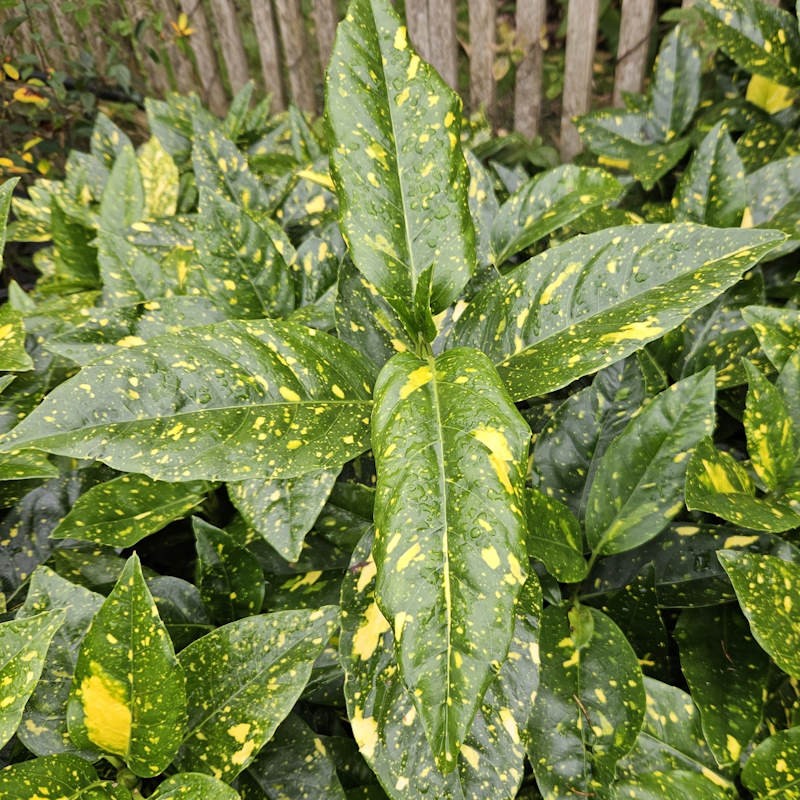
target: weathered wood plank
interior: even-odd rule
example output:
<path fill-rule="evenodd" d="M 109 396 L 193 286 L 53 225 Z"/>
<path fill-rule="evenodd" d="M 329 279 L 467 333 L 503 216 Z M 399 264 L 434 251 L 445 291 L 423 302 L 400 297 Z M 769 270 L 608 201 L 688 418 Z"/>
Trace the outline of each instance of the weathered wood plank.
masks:
<path fill-rule="evenodd" d="M 564 85 L 562 106 L 560 151 L 563 161 L 570 161 L 582 148 L 581 141 L 573 121 L 573 117 L 588 112 L 591 102 L 593 61 L 595 52 L 599 11 L 599 0 L 572 0 L 568 6 Z"/>
<path fill-rule="evenodd" d="M 496 90 L 493 69 L 495 53 L 496 23 L 496 9 L 492 0 L 469 0 L 470 72 L 470 104 L 472 112 L 483 109 L 490 120 L 494 119 Z"/>
<path fill-rule="evenodd" d="M 621 19 L 613 97 L 613 105 L 623 106 L 623 92 L 641 92 L 644 86 L 650 38 L 655 12 L 655 0 L 623 0 L 621 10 Z"/>
<path fill-rule="evenodd" d="M 431 61 L 431 49 L 429 15 L 428 0 L 406 0 L 405 9 L 407 26 L 409 38 L 420 56 L 427 61 Z"/>
<path fill-rule="evenodd" d="M 199 92 L 204 102 L 214 114 L 223 115 L 227 109 L 228 101 L 221 77 L 221 72 L 214 49 L 210 26 L 202 5 L 196 0 L 179 0 L 180 10 L 187 14 L 189 26 L 194 30 L 188 41 L 195 57 L 199 82 Z"/>
<path fill-rule="evenodd" d="M 312 16 L 314 23 L 320 63 L 323 71 L 327 68 L 332 54 L 338 18 L 335 0 L 314 0 L 312 11 Z"/>
<path fill-rule="evenodd" d="M 458 44 L 456 30 L 456 4 L 450 0 L 429 0 L 429 41 L 431 52 L 431 63 L 438 71 L 444 80 L 453 88 L 458 89 Z"/>
<path fill-rule="evenodd" d="M 240 25 L 236 12 L 235 4 L 230 0 L 211 0 L 211 10 L 231 89 L 235 93 L 239 91 L 249 79 L 249 73 L 242 38 Z"/>
<path fill-rule="evenodd" d="M 167 28 L 167 35 L 164 41 L 164 51 L 171 67 L 177 91 L 183 94 L 187 94 L 197 88 L 197 80 L 194 67 L 191 61 L 177 44 L 175 37 L 170 29 L 170 22 L 178 20 L 178 10 L 173 0 L 154 0 L 154 10 L 163 14 Z"/>
<path fill-rule="evenodd" d="M 275 7 L 282 44 L 292 102 L 305 111 L 314 112 L 316 108 L 311 62 L 308 55 L 308 46 L 306 38 L 306 27 L 299 0 L 275 0 Z"/>
<path fill-rule="evenodd" d="M 154 32 L 151 26 L 144 24 L 142 30 L 140 41 L 134 41 L 134 51 L 143 76 L 147 81 L 147 91 L 158 97 L 162 97 L 170 90 L 170 86 L 167 72 L 163 64 L 153 59 L 148 51 L 158 52 L 160 48 Z M 124 0 L 123 6 L 129 18 L 134 25 L 140 20 L 147 20 L 152 13 L 151 9 L 136 0 Z M 101 43 L 98 48 L 103 49 Z"/>
<path fill-rule="evenodd" d="M 538 134 L 543 102 L 543 53 L 542 40 L 545 30 L 547 6 L 546 0 L 518 0 L 516 11 L 516 22 L 517 42 L 523 53 L 522 61 L 517 65 L 514 106 L 514 129 L 530 139 Z"/>
<path fill-rule="evenodd" d="M 251 5 L 254 26 L 257 38 L 263 79 L 266 91 L 271 97 L 271 110 L 276 111 L 283 111 L 287 105 L 283 86 L 279 43 L 272 6 L 270 0 L 252 0 Z"/>

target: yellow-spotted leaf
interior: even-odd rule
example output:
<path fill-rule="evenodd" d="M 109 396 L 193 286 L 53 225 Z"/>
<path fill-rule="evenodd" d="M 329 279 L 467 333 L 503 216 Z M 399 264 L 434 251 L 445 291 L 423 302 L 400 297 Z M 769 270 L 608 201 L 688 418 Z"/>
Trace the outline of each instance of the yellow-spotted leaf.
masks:
<path fill-rule="evenodd" d="M 794 239 L 800 238 L 800 155 L 774 160 L 748 175 L 747 180 L 746 206 L 741 224 L 743 228 L 757 227 L 775 229 L 784 231 Z"/>
<path fill-rule="evenodd" d="M 2 264 L 2 251 L 5 245 L 6 237 L 7 221 L 15 187 L 19 183 L 19 178 L 13 178 L 0 184 L 0 264 Z"/>
<path fill-rule="evenodd" d="M 66 712 L 71 686 L 71 680 L 81 642 L 95 614 L 103 603 L 102 596 L 67 580 L 46 567 L 40 566 L 32 574 L 25 603 L 16 616 L 19 620 L 56 609 L 65 609 L 64 623 L 53 638 L 41 676 L 26 706 L 17 736 L 27 749 L 40 756 L 63 752 L 74 752 L 78 749 L 70 739 L 67 728 Z M 94 754 L 94 748 L 79 753 L 87 758 Z"/>
<path fill-rule="evenodd" d="M 268 472 L 274 477 L 288 477 L 344 463 L 367 448 L 372 368 L 353 349 L 326 334 L 294 324 L 262 320 L 226 322 L 163 335 L 146 343 L 128 340 L 114 355 L 91 364 L 50 393 L 45 401 L 4 439 L 2 446 L 6 451 L 23 445 L 80 458 L 95 458 L 119 470 L 146 474 L 157 480 L 240 480 Z"/>
<path fill-rule="evenodd" d="M 100 203 L 98 223 L 101 229 L 119 232 L 145 217 L 146 213 L 144 186 L 134 150 L 130 144 L 125 144 L 116 156 L 108 181 L 105 185 Z"/>
<path fill-rule="evenodd" d="M 104 166 L 111 169 L 115 161 L 126 147 L 132 148 L 132 143 L 128 135 L 105 114 L 101 112 L 96 115 L 90 141 L 90 148 L 92 156 Z"/>
<path fill-rule="evenodd" d="M 800 795 L 798 787 L 798 774 L 800 774 L 800 727 L 793 727 L 776 733 L 762 741 L 750 755 L 742 771 L 742 782 L 758 798 L 776 798 L 776 800 L 796 800 Z"/>
<path fill-rule="evenodd" d="M 248 617 L 221 627 L 190 644 L 180 654 L 180 662 L 191 679 L 188 683 L 189 725 L 174 763 L 179 769 L 203 772 L 228 782 L 249 765 L 289 712 L 305 687 L 315 660 L 322 651 L 333 633 L 338 609 L 332 605 L 312 610 L 292 610 Z"/>
<path fill-rule="evenodd" d="M 725 782 L 722 786 L 702 775 L 686 770 L 670 770 L 656 769 L 652 772 L 638 773 L 615 782 L 611 790 L 611 800 L 662 800 L 666 798 L 692 798 L 692 800 L 732 800 L 733 785 Z"/>
<path fill-rule="evenodd" d="M 184 672 L 175 656 L 172 643 L 145 583 L 138 557 L 134 554 L 126 563 L 114 588 L 95 616 L 80 648 L 73 677 L 73 684 L 67 708 L 67 723 L 70 736 L 77 746 L 121 757 L 135 774 L 145 778 L 158 775 L 172 762 L 181 741 L 186 720 L 186 692 Z"/>
<path fill-rule="evenodd" d="M 500 266 L 511 256 L 525 249 L 553 231 L 573 221 L 589 210 L 617 198 L 623 189 L 612 175 L 601 169 L 580 167 L 567 163 L 535 176 L 516 192 L 501 206 L 494 219 L 491 230 L 492 259 L 495 266 Z"/>
<path fill-rule="evenodd" d="M 538 581 L 532 576 L 525 584 L 513 609 L 514 629 L 508 657 L 489 686 L 456 757 L 456 767 L 445 775 L 436 765 L 413 695 L 397 677 L 398 666 L 394 654 L 393 625 L 381 614 L 375 599 L 376 564 L 370 553 L 372 538 L 370 533 L 354 549 L 351 566 L 342 584 L 342 631 L 339 650 L 345 673 L 345 691 L 349 720 L 358 748 L 391 800 L 421 800 L 434 797 L 439 800 L 512 800 L 516 795 L 523 775 L 524 727 L 537 686 L 539 661 L 538 628 L 542 599 Z"/>
<path fill-rule="evenodd" d="M 527 562 L 525 543 L 524 487 L 530 429 L 516 410 L 488 358 L 473 349 L 457 348 L 424 360 L 409 353 L 396 355 L 383 369 L 376 384 L 372 439 L 377 472 L 374 555 L 378 571 L 376 593 L 382 613 L 394 626 L 397 656 L 402 680 L 411 692 L 439 769 L 448 773 L 456 767 L 458 753 L 492 674 L 492 663 L 502 663 L 511 640 L 514 598 L 525 581 Z"/>
<path fill-rule="evenodd" d="M 225 783 L 211 776 L 201 773 L 181 772 L 166 779 L 159 785 L 153 794 L 149 795 L 150 800 L 203 800 L 239 800 L 240 796 L 236 791 Z"/>
<path fill-rule="evenodd" d="M 62 609 L 54 609 L 26 618 L 17 619 L 0 624 L 0 684 L 2 691 L 0 698 L 0 744 L 4 744 L 12 737 L 20 723 L 26 703 L 35 689 L 42 671 L 51 640 L 64 621 L 65 613 Z"/>
<path fill-rule="evenodd" d="M 583 547 L 581 527 L 578 521 L 569 509 L 559 501 L 536 489 L 526 490 L 526 513 L 528 521 L 527 549 L 530 556 L 543 562 L 548 572 L 561 582 L 574 583 L 581 581 L 587 574 L 587 565 L 583 555 Z"/>
<path fill-rule="evenodd" d="M 334 485 L 338 472 L 331 470 L 322 470 L 287 479 L 257 479 L 228 484 L 228 493 L 234 505 L 248 524 L 262 536 L 266 542 L 288 561 L 295 562 L 301 557 L 304 539 L 322 510 Z"/>
<path fill-rule="evenodd" d="M 765 378 L 761 372 L 749 362 L 744 362 L 749 384 L 743 420 L 751 464 L 756 474 L 768 491 L 774 491 L 785 487 L 800 456 L 800 434 L 780 389 Z"/>
<path fill-rule="evenodd" d="M 800 514 L 788 504 L 767 496 L 757 498 L 754 484 L 748 472 L 729 453 L 718 450 L 710 439 L 705 439 L 698 444 L 686 470 L 685 499 L 688 509 L 708 512 L 745 528 L 776 533 L 800 527 Z"/>
<path fill-rule="evenodd" d="M 89 761 L 71 754 L 59 754 L 46 756 L 9 765 L 0 771 L 0 797 L 10 800 L 109 800 L 131 800 L 131 795 L 128 789 L 122 785 L 100 780 L 95 769 Z"/>
<path fill-rule="evenodd" d="M 669 331 L 740 279 L 743 272 L 783 241 L 777 232 L 711 229 L 688 224 L 622 226 L 572 239 L 533 258 L 485 287 L 473 300 L 455 324 L 449 343 L 478 347 L 490 356 L 515 399 L 524 399 L 562 387 L 581 376 L 615 362 Z"/>
<path fill-rule="evenodd" d="M 798 610 L 800 606 L 800 564 L 789 562 L 775 556 L 758 554 L 734 550 L 720 550 L 718 557 L 732 583 L 741 607 L 750 624 L 750 628 L 755 639 L 781 669 L 794 678 L 800 678 L 800 627 L 798 623 Z"/>
<path fill-rule="evenodd" d="M 591 796 L 612 782 L 617 761 L 631 750 L 639 733 L 645 713 L 645 692 L 636 655 L 623 634 L 611 619 L 598 610 L 585 606 L 572 607 L 550 606 L 543 612 L 540 645 L 542 660 L 539 686 L 527 726 L 527 750 L 540 792 L 546 800 L 555 800 L 572 796 Z"/>
<path fill-rule="evenodd" d="M 696 6 L 705 24 L 705 32 L 724 52 L 745 69 L 791 87 L 800 81 L 800 36 L 796 20 L 790 13 L 768 3 L 752 0 L 701 0 Z"/>
<path fill-rule="evenodd" d="M 713 432 L 715 391 L 713 371 L 707 370 L 674 384 L 654 398 L 642 412 L 631 420 L 602 456 L 589 492 L 586 514 L 587 541 L 595 554 L 619 553 L 640 546 L 660 533 L 683 508 L 684 483 L 689 457 L 698 442 Z"/>
<path fill-rule="evenodd" d="M 137 165 L 141 176 L 144 195 L 145 217 L 151 218 L 175 215 L 179 193 L 179 172 L 175 162 L 156 137 L 152 137 L 142 145 L 137 152 Z"/>
<path fill-rule="evenodd" d="M 327 80 L 327 115 L 333 134 L 331 165 L 339 203 L 342 227 L 355 265 L 402 317 L 412 335 L 424 329 L 429 302 L 436 313 L 456 300 L 475 267 L 475 236 L 468 205 L 469 173 L 460 148 L 461 104 L 457 96 L 409 44 L 407 32 L 386 0 L 353 0 L 338 33 Z"/>
<path fill-rule="evenodd" d="M 747 621 L 735 605 L 723 605 L 718 607 L 686 609 L 682 611 L 675 633 L 680 650 L 680 665 L 691 692 L 692 700 L 699 710 L 705 738 L 719 766 L 737 768 L 741 757 L 761 723 L 769 673 L 769 658 L 753 639 Z"/>
<path fill-rule="evenodd" d="M 705 136 L 693 154 L 691 162 L 682 177 L 672 201 L 676 221 L 692 221 L 717 227 L 734 227 L 739 225 L 746 200 L 747 187 L 744 166 L 723 120 L 716 124 Z"/>
<path fill-rule="evenodd" d="M 180 519 L 204 500 L 212 485 L 203 482 L 171 483 L 156 481 L 143 475 L 127 474 L 95 486 L 79 497 L 66 516 L 51 534 L 54 539 L 72 538 L 117 547 L 127 547 L 160 530 L 173 520 Z"/>
<path fill-rule="evenodd" d="M 781 370 L 796 349 L 800 347 L 800 311 L 792 308 L 784 307 L 759 306 L 747 306 L 742 312 L 742 316 L 752 328 L 758 338 L 762 348 L 772 364 L 777 370 Z"/>
<path fill-rule="evenodd" d="M 0 305 L 0 371 L 28 371 L 34 368 L 33 361 L 25 349 L 25 331 L 23 315 L 9 304 Z"/>

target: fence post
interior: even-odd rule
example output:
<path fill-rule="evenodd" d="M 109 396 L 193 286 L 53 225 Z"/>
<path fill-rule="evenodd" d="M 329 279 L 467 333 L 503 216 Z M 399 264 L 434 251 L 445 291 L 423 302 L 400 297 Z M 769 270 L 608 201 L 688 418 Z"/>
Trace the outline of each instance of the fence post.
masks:
<path fill-rule="evenodd" d="M 286 107 L 286 100 L 282 83 L 280 57 L 280 52 L 274 17 L 270 0 L 252 0 L 251 5 L 254 26 L 257 38 L 263 79 L 266 91 L 271 97 L 270 111 L 283 111 Z"/>
<path fill-rule="evenodd" d="M 154 0 L 155 10 L 163 13 L 165 21 L 165 29 L 166 34 L 165 49 L 171 65 L 177 90 L 184 95 L 190 92 L 197 86 L 194 67 L 191 62 L 177 44 L 169 22 L 177 20 L 178 13 L 173 0 Z"/>
<path fill-rule="evenodd" d="M 210 29 L 203 7 L 197 0 L 179 0 L 179 7 L 182 12 L 187 14 L 189 25 L 194 31 L 189 38 L 189 43 L 195 57 L 201 96 L 204 102 L 213 113 L 220 116 L 224 114 L 227 108 L 227 100 L 221 78 L 216 56 L 213 47 Z"/>
<path fill-rule="evenodd" d="M 431 61 L 431 52 L 430 27 L 428 9 L 428 0 L 406 0 L 405 9 L 408 35 L 415 49 L 425 61 Z"/>
<path fill-rule="evenodd" d="M 292 102 L 305 111 L 313 112 L 316 107 L 310 60 L 308 56 L 305 29 L 305 23 L 298 0 L 275 0 L 278 24 L 283 45 L 283 50 Z"/>
<path fill-rule="evenodd" d="M 144 76 L 147 80 L 149 89 L 157 96 L 164 96 L 170 89 L 169 82 L 166 70 L 162 64 L 156 62 L 147 51 L 158 52 L 159 48 L 152 29 L 149 25 L 145 24 L 142 29 L 141 43 L 145 46 L 142 48 L 136 47 L 136 42 L 133 43 L 136 57 Z M 130 20 L 136 22 L 141 18 L 153 14 L 150 8 L 145 8 L 136 0 L 126 0 L 123 4 L 125 12 Z"/>
<path fill-rule="evenodd" d="M 235 95 L 247 82 L 249 78 L 249 73 L 246 61 L 240 27 L 236 13 L 236 7 L 231 0 L 211 0 L 211 8 L 231 89 Z"/>
<path fill-rule="evenodd" d="M 571 0 L 568 7 L 564 86 L 562 106 L 561 131 L 561 156 L 564 161 L 569 161 L 583 148 L 576 128 L 572 121 L 572 117 L 588 112 L 591 103 L 592 73 L 599 14 L 599 0 Z"/>
<path fill-rule="evenodd" d="M 444 80 L 454 89 L 458 90 L 458 45 L 456 31 L 456 3 L 452 0 L 429 0 L 429 41 L 431 52 L 431 62 L 441 75 Z"/>
<path fill-rule="evenodd" d="M 60 3 L 52 3 L 51 9 L 65 54 L 69 60 L 75 61 L 78 57 L 79 49 L 77 43 L 80 39 L 77 28 L 69 17 L 62 8 Z"/>
<path fill-rule="evenodd" d="M 543 55 L 542 38 L 546 22 L 547 0 L 518 0 L 516 10 L 516 24 L 517 42 L 523 53 L 523 58 L 517 67 L 515 85 L 514 114 L 514 129 L 528 138 L 536 136 L 539 129 L 543 99 L 543 84 L 542 79 Z"/>
<path fill-rule="evenodd" d="M 323 74 L 329 64 L 333 48 L 338 17 L 335 0 L 315 0 L 311 11 L 314 22 L 320 62 Z"/>
<path fill-rule="evenodd" d="M 641 92 L 644 84 L 650 38 L 655 11 L 655 0 L 622 0 L 620 28 L 613 96 L 613 105 L 623 106 L 623 92 Z"/>
<path fill-rule="evenodd" d="M 470 70 L 470 110 L 474 112 L 483 108 L 491 121 L 494 117 L 495 103 L 495 83 L 493 69 L 495 50 L 496 28 L 495 4 L 490 0 L 469 0 Z"/>

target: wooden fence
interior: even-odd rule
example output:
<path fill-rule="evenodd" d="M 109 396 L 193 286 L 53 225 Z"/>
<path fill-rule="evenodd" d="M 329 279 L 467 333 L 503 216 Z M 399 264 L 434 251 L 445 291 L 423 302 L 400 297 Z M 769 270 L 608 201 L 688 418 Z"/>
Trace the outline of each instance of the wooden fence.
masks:
<path fill-rule="evenodd" d="M 44 65 L 67 70 L 83 49 L 93 55 L 100 75 L 112 61 L 127 65 L 132 74 L 145 77 L 144 91 L 159 97 L 171 89 L 184 93 L 196 90 L 215 113 L 224 113 L 231 95 L 254 77 L 272 97 L 272 109 L 282 110 L 290 101 L 305 110 L 320 112 L 322 100 L 322 76 L 332 50 L 336 25 L 345 3 L 334 0 L 311 0 L 309 16 L 304 16 L 300 0 L 87 0 L 83 15 L 65 13 L 60 2 L 28 2 L 0 12 L 0 20 L 22 12 L 26 19 L 4 43 L 22 53 L 36 53 Z M 483 109 L 492 120 L 497 106 L 497 84 L 494 68 L 497 54 L 498 2 L 490 0 L 404 0 L 409 37 L 423 57 L 432 63 L 451 86 L 461 89 L 470 110 Z M 582 147 L 571 118 L 590 109 L 600 0 L 569 0 L 567 7 L 564 82 L 561 107 L 560 146 L 563 159 L 570 160 Z M 543 105 L 543 66 L 548 0 L 516 0 L 513 18 L 513 48 L 517 59 L 513 106 L 513 128 L 529 138 L 540 130 Z M 620 0 L 620 23 L 612 102 L 621 106 L 623 92 L 641 91 L 647 70 L 657 0 Z M 460 40 L 456 10 L 467 7 L 468 45 Z M 460 69 L 463 77 L 468 60 L 468 87 L 459 86 Z"/>

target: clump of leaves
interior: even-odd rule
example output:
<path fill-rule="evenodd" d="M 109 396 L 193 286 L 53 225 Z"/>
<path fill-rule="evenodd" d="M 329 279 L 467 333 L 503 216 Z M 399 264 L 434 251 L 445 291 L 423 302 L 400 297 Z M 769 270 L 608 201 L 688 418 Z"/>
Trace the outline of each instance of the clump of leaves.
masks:
<path fill-rule="evenodd" d="M 189 97 L 147 102 L 152 138 L 137 150 L 109 120 L 99 117 L 89 154 L 72 153 L 65 182 L 40 182 L 16 205 L 11 237 L 52 242 L 37 259 L 43 275 L 32 296 L 13 286 L 2 310 L 2 540 L 0 578 L 8 612 L 1 628 L 3 796 L 273 798 L 737 797 L 739 781 L 758 796 L 790 795 L 798 763 L 796 622 L 800 553 L 792 542 L 800 512 L 797 284 L 786 279 L 787 233 L 767 227 L 709 227 L 690 220 L 645 225 L 625 210 L 625 187 L 603 169 L 566 165 L 529 177 L 516 169 L 485 167 L 462 142 L 460 101 L 408 44 L 406 31 L 385 0 L 353 0 L 329 65 L 325 133 L 293 110 L 255 138 L 245 92 L 222 122 Z M 682 180 L 701 183 L 700 165 L 686 168 Z M 13 185 L 0 188 L 5 213 Z"/>

